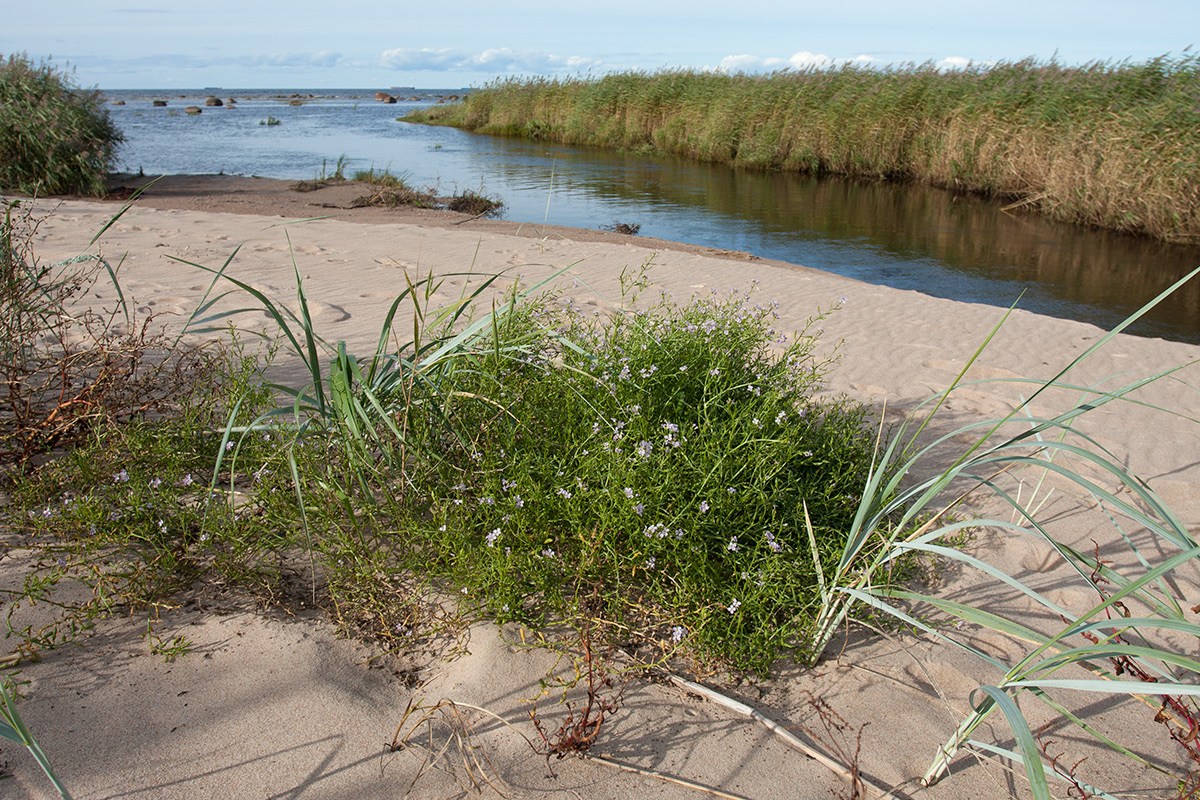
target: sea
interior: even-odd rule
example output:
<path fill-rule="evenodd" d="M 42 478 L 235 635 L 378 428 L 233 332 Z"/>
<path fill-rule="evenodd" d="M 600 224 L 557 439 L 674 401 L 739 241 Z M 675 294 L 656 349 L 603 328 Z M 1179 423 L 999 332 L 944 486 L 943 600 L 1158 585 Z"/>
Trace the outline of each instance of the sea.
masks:
<path fill-rule="evenodd" d="M 446 195 L 470 189 L 504 201 L 505 219 L 595 229 L 620 225 L 636 226 L 641 235 L 737 251 L 821 269 L 860 280 L 962 301 L 1020 308 L 1112 328 L 1200 263 L 1200 247 L 1161 243 L 1137 237 L 1057 223 L 989 201 L 933 188 L 742 170 L 688 160 L 485 135 L 402 121 L 409 111 L 462 98 L 470 89 L 371 88 L 367 89 L 199 89 L 104 90 L 110 116 L 127 139 L 117 157 L 121 171 L 150 174 L 229 174 L 299 180 L 372 169 L 404 177 L 410 185 Z M 1192 281 L 1129 329 L 1136 334 L 1200 343 L 1200 281 Z M 389 92 L 395 103 L 377 101 L 376 91 Z M 221 106 L 205 105 L 210 96 L 221 100 Z"/>

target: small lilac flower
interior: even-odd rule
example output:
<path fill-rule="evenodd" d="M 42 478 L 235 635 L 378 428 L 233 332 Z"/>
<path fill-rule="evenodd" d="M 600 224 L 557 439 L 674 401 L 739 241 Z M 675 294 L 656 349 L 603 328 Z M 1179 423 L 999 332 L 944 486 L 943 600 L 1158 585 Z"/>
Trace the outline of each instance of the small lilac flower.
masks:
<path fill-rule="evenodd" d="M 770 531 L 765 531 L 765 538 L 768 545 L 774 553 L 779 553 L 782 549 L 782 545 L 778 543 L 774 536 Z"/>
<path fill-rule="evenodd" d="M 228 452 L 233 450 L 234 446 L 234 442 L 231 441 L 226 443 L 225 450 Z"/>
<path fill-rule="evenodd" d="M 638 502 L 633 508 L 634 512 L 639 516 L 643 515 L 645 508 L 644 504 Z"/>
<path fill-rule="evenodd" d="M 700 513 L 706 513 L 710 508 L 710 504 L 706 501 L 702 501 L 699 505 L 699 509 Z"/>
<path fill-rule="evenodd" d="M 202 533 L 198 540 L 201 542 L 206 542 L 210 539 L 210 535 L 206 532 L 207 533 Z"/>
<path fill-rule="evenodd" d="M 730 486 L 732 487 L 727 487 L 727 493 L 731 495 L 735 494 L 737 490 L 735 489 L 737 488 Z"/>
<path fill-rule="evenodd" d="M 786 420 L 787 416 L 786 412 L 781 411 L 775 418 L 775 424 L 779 425 L 783 424 Z"/>
<path fill-rule="evenodd" d="M 625 487 L 623 490 L 624 494 L 627 498 L 631 499 L 636 495 L 631 487 Z"/>
<path fill-rule="evenodd" d="M 160 477 L 155 477 L 150 480 L 149 485 L 150 488 L 157 488 L 163 483 Z"/>
<path fill-rule="evenodd" d="M 194 482 L 194 480 L 190 473 L 184 475 L 184 477 L 181 481 L 181 486 L 186 487 L 191 486 Z"/>
<path fill-rule="evenodd" d="M 752 420 L 752 424 L 757 427 L 761 428 L 762 424 L 758 418 L 755 416 Z"/>
<path fill-rule="evenodd" d="M 644 565 L 646 570 L 654 570 L 656 562 L 656 557 L 652 556 L 646 560 Z"/>
<path fill-rule="evenodd" d="M 650 456 L 653 448 L 650 442 L 643 440 L 636 446 L 636 454 L 642 458 L 646 458 Z"/>
<path fill-rule="evenodd" d="M 556 493 L 565 499 L 571 499 L 572 495 L 571 491 L 561 487 L 555 490 Z"/>
<path fill-rule="evenodd" d="M 501 534 L 501 530 L 497 528 L 491 531 L 486 537 L 487 545 L 490 548 L 494 546 L 495 542 Z"/>
<path fill-rule="evenodd" d="M 736 599 L 727 607 L 728 613 L 732 615 L 737 611 L 741 604 L 740 600 Z"/>
<path fill-rule="evenodd" d="M 518 495 L 514 495 L 514 504 L 516 508 L 523 508 L 524 504 L 523 499 Z"/>
<path fill-rule="evenodd" d="M 685 627 L 681 626 L 673 626 L 671 633 L 671 641 L 676 644 L 680 643 L 686 635 L 687 631 Z"/>
<path fill-rule="evenodd" d="M 551 548 L 545 548 L 541 553 L 542 556 L 549 558 L 553 558 L 555 555 L 555 551 Z"/>
<path fill-rule="evenodd" d="M 126 482 L 129 480 L 129 476 L 126 470 L 122 469 L 117 473 L 113 475 L 113 481 L 119 483 Z"/>
<path fill-rule="evenodd" d="M 727 546 L 727 549 L 732 552 L 737 552 L 739 548 L 737 537 L 735 534 L 731 539 Z"/>

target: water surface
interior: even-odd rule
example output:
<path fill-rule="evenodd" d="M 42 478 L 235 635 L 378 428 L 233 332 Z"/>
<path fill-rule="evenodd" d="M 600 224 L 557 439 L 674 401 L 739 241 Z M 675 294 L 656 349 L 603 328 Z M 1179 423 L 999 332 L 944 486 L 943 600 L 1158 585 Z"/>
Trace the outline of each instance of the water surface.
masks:
<path fill-rule="evenodd" d="M 502 198 L 507 219 L 594 228 L 618 222 L 639 225 L 643 235 L 751 253 L 816 268 L 866 281 L 963 301 L 1021 308 L 1111 328 L 1200 263 L 1200 247 L 1170 245 L 1119 234 L 1053 223 L 1031 214 L 1003 211 L 999 204 L 930 188 L 745 171 L 673 158 L 650 158 L 611 151 L 470 134 L 458 130 L 402 123 L 396 118 L 456 91 L 420 92 L 420 99 L 387 104 L 373 100 L 374 90 L 310 90 L 254 90 L 212 92 L 109 91 L 109 100 L 124 99 L 124 106 L 110 106 L 114 121 L 128 138 L 120 156 L 123 170 L 149 173 L 227 173 L 300 180 L 332 173 L 343 155 L 346 174 L 372 167 L 405 175 L 413 186 L 435 188 L 440 195 L 468 189 Z M 1139 334 L 1200 343 L 1200 281 L 1193 281 L 1129 330 Z M 237 100 L 236 107 L 205 107 L 199 117 L 183 114 L 185 105 L 202 105 L 208 93 Z M 304 95 L 301 106 L 288 105 L 293 92 Z M 167 107 L 152 107 L 152 99 L 167 99 Z M 269 115 L 280 124 L 264 125 Z"/>

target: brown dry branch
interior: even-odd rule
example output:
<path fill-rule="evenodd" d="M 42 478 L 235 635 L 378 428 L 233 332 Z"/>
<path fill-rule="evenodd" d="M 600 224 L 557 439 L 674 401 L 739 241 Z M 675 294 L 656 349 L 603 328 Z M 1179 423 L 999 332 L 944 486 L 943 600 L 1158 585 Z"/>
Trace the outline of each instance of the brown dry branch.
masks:
<path fill-rule="evenodd" d="M 548 735 L 537 715 L 536 705 L 528 714 L 544 744 L 544 753 L 548 758 L 551 754 L 560 759 L 570 754 L 583 754 L 594 745 L 606 719 L 616 713 L 620 707 L 624 686 L 615 687 L 607 657 L 597 657 L 593 650 L 592 622 L 586 616 L 580 628 L 580 643 L 583 649 L 583 675 L 586 679 L 586 700 L 582 708 L 577 708 L 570 702 L 565 703 L 568 712 L 565 720 L 552 735 Z"/>
<path fill-rule="evenodd" d="M 154 317 L 134 320 L 116 282 L 116 271 L 99 255 L 86 255 L 48 266 L 39 263 L 31 245 L 39 223 L 28 209 L 13 201 L 6 208 L 0 224 L 0 461 L 22 467 L 30 458 L 72 440 L 100 421 L 122 421 L 167 410 L 209 367 L 213 355 L 205 350 L 181 346 L 155 325 Z M 78 301 L 89 294 L 106 273 L 115 282 L 118 300 L 111 309 L 78 308 Z"/>

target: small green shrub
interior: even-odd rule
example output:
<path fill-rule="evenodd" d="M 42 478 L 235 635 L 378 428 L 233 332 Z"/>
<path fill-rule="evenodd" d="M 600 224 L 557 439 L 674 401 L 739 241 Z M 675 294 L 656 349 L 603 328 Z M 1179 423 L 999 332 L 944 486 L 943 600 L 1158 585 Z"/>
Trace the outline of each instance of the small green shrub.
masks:
<path fill-rule="evenodd" d="M 78 194 L 101 195 L 118 147 L 125 139 L 110 119 L 98 91 L 83 90 L 73 85 L 70 77 L 47 63 L 35 64 L 23 55 L 12 55 L 6 60 L 0 56 L 0 190 L 31 195 Z"/>
<path fill-rule="evenodd" d="M 476 434 L 470 446 L 448 455 L 431 511 L 429 558 L 499 618 L 535 622 L 577 615 L 600 600 L 602 619 L 641 632 L 631 638 L 685 644 L 694 653 L 765 671 L 781 652 L 802 645 L 818 604 L 820 581 L 814 547 L 821 565 L 834 565 L 843 532 L 850 527 L 874 449 L 868 409 L 845 399 L 814 400 L 829 362 L 816 355 L 815 323 L 788 343 L 771 329 L 773 307 L 752 304 L 749 293 L 699 299 L 681 308 L 666 300 L 641 313 L 596 320 L 568 300 L 549 347 L 535 357 L 484 357 L 460 389 L 462 397 L 489 397 L 489 402 L 462 401 L 454 410 Z M 544 328 L 556 315 L 537 307 L 529 309 L 528 324 Z"/>

